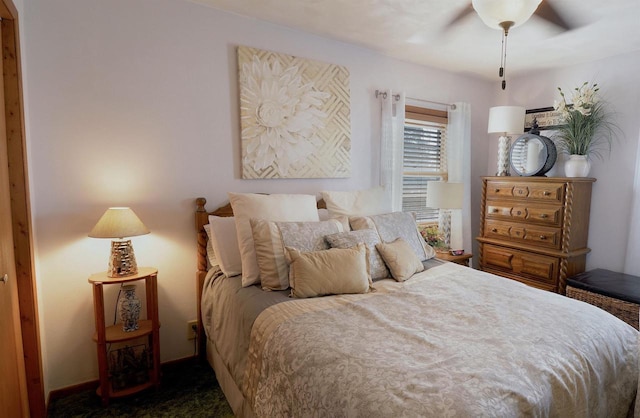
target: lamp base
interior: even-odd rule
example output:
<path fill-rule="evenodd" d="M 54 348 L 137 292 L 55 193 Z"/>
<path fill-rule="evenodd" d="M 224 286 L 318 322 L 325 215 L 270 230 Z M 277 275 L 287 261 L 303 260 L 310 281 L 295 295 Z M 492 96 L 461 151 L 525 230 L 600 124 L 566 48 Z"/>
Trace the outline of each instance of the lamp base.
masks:
<path fill-rule="evenodd" d="M 451 233 L 451 211 L 446 209 L 439 209 L 439 223 L 438 228 L 440 232 L 443 236 L 444 243 L 448 251 L 451 247 L 450 248 Z"/>
<path fill-rule="evenodd" d="M 497 170 L 496 176 L 510 176 L 510 156 L 511 136 L 502 136 L 499 138 L 498 151 L 498 155 Z"/>
<path fill-rule="evenodd" d="M 122 277 L 137 274 L 138 270 L 133 248 L 131 244 L 131 240 L 123 240 L 117 241 L 113 240 L 111 244 L 111 252 L 107 277 Z"/>

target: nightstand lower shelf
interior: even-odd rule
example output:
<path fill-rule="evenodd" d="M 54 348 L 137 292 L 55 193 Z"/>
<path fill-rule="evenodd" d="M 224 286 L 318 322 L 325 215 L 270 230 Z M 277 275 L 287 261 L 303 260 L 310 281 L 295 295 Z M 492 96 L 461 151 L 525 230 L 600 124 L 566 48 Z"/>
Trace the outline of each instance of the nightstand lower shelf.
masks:
<path fill-rule="evenodd" d="M 107 398 L 116 398 L 128 396 L 151 387 L 155 386 L 155 383 L 151 380 L 146 383 L 130 387 L 122 390 L 115 391 L 109 387 L 108 389 Z M 98 396 L 102 397 L 102 388 L 98 386 L 96 392 Z"/>

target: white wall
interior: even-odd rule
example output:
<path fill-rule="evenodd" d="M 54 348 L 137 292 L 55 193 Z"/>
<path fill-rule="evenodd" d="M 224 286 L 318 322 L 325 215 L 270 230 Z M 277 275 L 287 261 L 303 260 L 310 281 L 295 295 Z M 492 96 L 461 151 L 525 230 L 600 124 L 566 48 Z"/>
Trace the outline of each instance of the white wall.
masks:
<path fill-rule="evenodd" d="M 505 95 L 499 94 L 496 102 L 522 105 L 529 109 L 553 106 L 554 100 L 558 98 L 557 86 L 567 92 L 587 81 L 598 83 L 602 97 L 617 114 L 616 121 L 621 133 L 620 138 L 613 144 L 611 154 L 602 161 L 594 160 L 589 176 L 598 179 L 593 185 L 589 231 L 589 245 L 592 250 L 587 257 L 587 269 L 600 268 L 640 275 L 640 263 L 637 251 L 640 246 L 639 229 L 632 233 L 630 228 L 635 177 L 640 170 L 637 157 L 640 132 L 640 52 L 636 52 L 580 65 L 542 72 L 511 79 Z M 563 167 L 553 168 L 559 176 L 564 175 Z M 495 167 L 495 159 L 490 159 L 488 167 Z M 494 158 L 495 152 L 488 154 Z"/>
<path fill-rule="evenodd" d="M 339 190 L 365 188 L 378 184 L 378 144 L 379 104 L 373 97 L 374 89 L 387 88 L 406 92 L 407 96 L 446 102 L 465 101 L 472 105 L 472 155 L 471 179 L 482 173 L 488 157 L 484 142 L 474 143 L 477 137 L 485 138 L 491 83 L 404 63 L 368 50 L 176 0 L 34 0 L 25 3 L 26 63 L 29 162 L 41 323 L 46 391 L 97 378 L 96 352 L 91 338 L 94 328 L 91 288 L 86 277 L 106 268 L 110 242 L 87 238 L 87 233 L 108 206 L 131 205 L 153 233 L 133 239 L 139 265 L 158 266 L 162 361 L 190 356 L 194 347 L 185 338 L 186 321 L 195 318 L 195 269 L 194 198 L 207 196 L 209 210 L 227 202 L 226 192 L 294 192 L 316 193 L 324 189 Z M 247 45 L 347 66 L 351 75 L 352 177 L 348 179 L 290 180 L 241 180 L 235 46 Z M 475 216 L 479 193 L 474 189 L 471 214 Z M 112 310 L 116 292 L 106 293 Z"/>

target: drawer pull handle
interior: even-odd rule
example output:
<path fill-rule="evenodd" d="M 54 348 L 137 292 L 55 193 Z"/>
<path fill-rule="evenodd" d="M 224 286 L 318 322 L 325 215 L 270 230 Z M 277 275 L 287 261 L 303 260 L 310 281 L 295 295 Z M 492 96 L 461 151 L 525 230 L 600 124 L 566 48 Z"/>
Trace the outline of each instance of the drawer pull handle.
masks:
<path fill-rule="evenodd" d="M 492 228 L 491 231 L 491 232 L 496 233 L 498 230 L 496 228 Z"/>
<path fill-rule="evenodd" d="M 546 214 L 542 214 L 539 216 L 543 219 L 549 218 L 548 217 L 548 215 Z"/>
<path fill-rule="evenodd" d="M 549 196 L 551 193 L 549 191 L 545 190 L 543 193 L 544 196 Z"/>
<path fill-rule="evenodd" d="M 495 189 L 495 193 L 499 193 L 501 191 L 499 190 L 501 189 L 497 188 Z"/>
<path fill-rule="evenodd" d="M 546 240 L 546 236 L 544 235 L 540 235 L 539 238 L 541 240 Z"/>
<path fill-rule="evenodd" d="M 492 213 L 497 213 L 500 211 L 496 208 L 494 208 L 493 210 L 492 208 Z"/>

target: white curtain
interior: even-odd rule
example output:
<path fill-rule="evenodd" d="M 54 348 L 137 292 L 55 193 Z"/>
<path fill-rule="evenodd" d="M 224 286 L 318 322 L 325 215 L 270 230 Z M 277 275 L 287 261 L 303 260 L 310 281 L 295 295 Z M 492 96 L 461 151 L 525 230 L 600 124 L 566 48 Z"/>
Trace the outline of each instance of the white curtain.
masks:
<path fill-rule="evenodd" d="M 463 207 L 461 211 L 453 211 L 452 216 L 452 226 L 451 247 L 455 249 L 463 249 L 467 252 L 472 252 L 472 245 L 470 199 L 470 123 L 471 117 L 470 104 L 459 102 L 449 107 L 448 114 L 447 143 L 448 182 L 464 183 L 464 192 Z"/>
<path fill-rule="evenodd" d="M 640 257 L 637 256 L 640 254 L 640 148 L 639 146 L 636 157 L 636 164 L 633 191 L 633 196 L 631 218 L 629 224 L 630 232 L 628 236 L 627 249 L 624 269 L 624 273 L 634 275 L 640 275 Z M 638 137 L 640 138 L 640 131 Z"/>
<path fill-rule="evenodd" d="M 404 125 L 405 113 L 405 97 L 404 93 L 395 93 L 390 90 L 387 90 L 378 95 L 382 103 L 381 110 L 381 185 L 385 186 L 385 191 L 390 202 L 393 211 L 398 211 L 402 210 L 402 180 L 403 158 Z"/>

